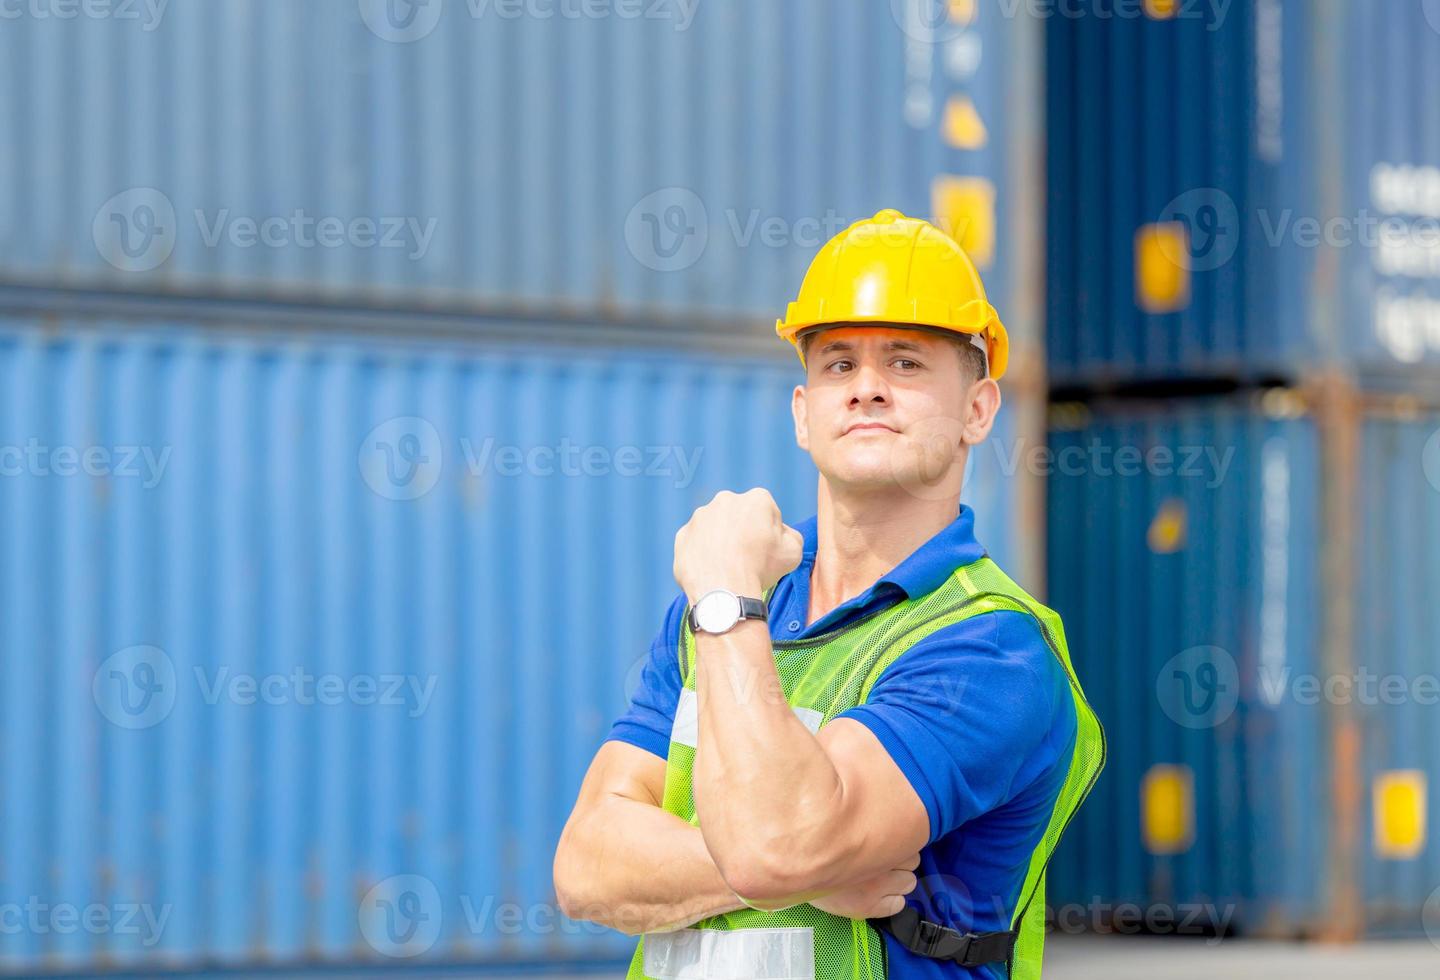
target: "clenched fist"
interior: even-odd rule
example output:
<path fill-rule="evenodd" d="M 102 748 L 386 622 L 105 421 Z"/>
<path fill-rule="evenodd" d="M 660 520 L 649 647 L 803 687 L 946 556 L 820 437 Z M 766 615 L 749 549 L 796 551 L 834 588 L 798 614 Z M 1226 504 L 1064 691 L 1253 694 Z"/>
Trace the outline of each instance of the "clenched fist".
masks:
<path fill-rule="evenodd" d="M 723 588 L 740 595 L 756 597 L 801 563 L 804 542 L 799 532 L 783 523 L 779 508 L 768 491 L 757 487 L 741 494 L 723 490 L 696 511 L 675 536 L 674 577 L 691 602 L 712 589 Z"/>

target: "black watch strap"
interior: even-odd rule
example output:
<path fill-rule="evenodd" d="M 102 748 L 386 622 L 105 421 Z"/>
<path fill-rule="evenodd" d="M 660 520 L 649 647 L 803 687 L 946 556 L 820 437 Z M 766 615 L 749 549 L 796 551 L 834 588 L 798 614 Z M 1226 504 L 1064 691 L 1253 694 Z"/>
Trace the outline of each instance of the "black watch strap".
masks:
<path fill-rule="evenodd" d="M 741 611 L 741 619 L 752 619 L 762 621 L 768 621 L 768 606 L 765 600 L 751 597 L 739 596 Z"/>

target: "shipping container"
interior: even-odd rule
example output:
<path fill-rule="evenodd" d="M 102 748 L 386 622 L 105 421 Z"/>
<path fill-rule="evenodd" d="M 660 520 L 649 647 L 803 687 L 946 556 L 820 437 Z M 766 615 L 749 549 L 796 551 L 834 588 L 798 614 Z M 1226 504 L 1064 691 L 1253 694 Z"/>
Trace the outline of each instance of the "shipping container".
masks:
<path fill-rule="evenodd" d="M 794 441 L 788 402 L 800 365 L 782 344 L 779 357 L 726 356 L 680 348 L 540 343 L 571 328 L 528 322 L 510 333 L 377 337 L 276 320 L 226 323 L 32 315 L 0 320 L 0 515 L 7 533 L 0 583 L 0 903 L 40 922 L 0 936 L 0 970 L 157 969 L 163 965 L 438 960 L 541 962 L 624 959 L 632 940 L 558 915 L 552 895 L 552 852 L 587 763 L 636 684 L 650 640 L 671 597 L 673 532 L 720 488 L 770 487 L 787 519 L 814 514 L 816 470 Z M 979 533 L 1001 563 L 1013 542 L 1003 470 L 979 454 L 965 495 L 980 509 Z M 52 929 L 49 911 L 63 905 L 94 912 L 96 928 Z"/>
<path fill-rule="evenodd" d="M 820 244 L 850 223 L 887 206 L 925 217 L 939 209 L 977 251 L 1003 313 L 1020 247 L 1038 248 L 1037 233 L 1009 235 L 1012 221 L 1035 222 L 1038 32 L 991 1 L 940 12 L 926 0 L 836 6 L 815 0 L 710 4 L 665 0 L 568 3 L 221 0 L 205 4 L 135 5 L 129 15 L 48 17 L 19 12 L 0 37 L 0 87 L 12 94 L 0 108 L 0 278 L 11 283 L 584 317 L 749 317 L 774 322 Z"/>
<path fill-rule="evenodd" d="M 1440 646 L 1440 608 L 1440 413 L 1403 409 L 1364 421 L 1359 450 L 1361 489 L 1358 500 L 1360 556 L 1354 570 L 1358 578 L 1354 659 L 1363 687 L 1357 686 L 1356 710 L 1361 746 L 1358 762 L 1362 812 L 1357 821 L 1365 871 L 1355 890 L 1363 900 L 1365 926 L 1374 933 L 1415 932 L 1416 908 L 1427 908 L 1432 930 L 1440 907 L 1440 806 L 1433 795 L 1440 790 Z"/>
<path fill-rule="evenodd" d="M 1047 351 L 1052 382 L 1064 389 L 1110 387 L 1145 381 L 1224 378 L 1284 382 L 1340 367 L 1371 389 L 1404 389 L 1415 377 L 1440 378 L 1440 118 L 1425 93 L 1440 87 L 1440 7 L 1417 2 L 1239 0 L 1230 4 L 1148 3 L 1130 6 L 1080 5 L 1047 20 Z"/>
<path fill-rule="evenodd" d="M 1352 937 L 1365 932 L 1420 932 L 1422 909 L 1440 880 L 1437 815 L 1425 802 L 1437 776 L 1435 706 L 1440 700 L 1433 603 L 1440 586 L 1440 411 L 1364 398 L 1337 386 L 1218 398 L 1055 406 L 1049 508 L 1049 597 L 1066 622 L 1071 648 L 1112 746 L 1107 771 L 1051 865 L 1050 888 L 1058 921 L 1106 925 L 1122 902 L 1150 911 L 1163 930 L 1212 928 L 1252 935 Z"/>

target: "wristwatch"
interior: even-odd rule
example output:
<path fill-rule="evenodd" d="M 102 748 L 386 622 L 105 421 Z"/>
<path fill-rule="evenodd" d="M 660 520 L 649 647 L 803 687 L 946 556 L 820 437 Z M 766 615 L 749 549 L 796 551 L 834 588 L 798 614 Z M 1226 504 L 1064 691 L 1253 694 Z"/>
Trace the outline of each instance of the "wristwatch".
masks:
<path fill-rule="evenodd" d="M 700 596 L 693 605 L 689 614 L 689 621 L 692 631 L 714 634 L 722 634 L 733 628 L 739 621 L 749 619 L 764 621 L 768 620 L 768 610 L 764 599 L 739 596 L 725 589 L 714 589 Z"/>

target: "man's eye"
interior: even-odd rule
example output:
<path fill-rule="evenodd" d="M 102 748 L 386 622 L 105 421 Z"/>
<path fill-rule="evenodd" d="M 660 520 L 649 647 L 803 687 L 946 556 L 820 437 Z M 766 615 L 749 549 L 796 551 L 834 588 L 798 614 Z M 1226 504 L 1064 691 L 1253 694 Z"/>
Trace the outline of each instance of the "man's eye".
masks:
<path fill-rule="evenodd" d="M 830 363 L 827 367 L 827 370 L 834 370 L 838 367 L 843 367 L 847 368 L 851 366 L 851 361 L 845 359 L 841 359 Z"/>
<path fill-rule="evenodd" d="M 891 363 L 905 370 L 908 370 L 920 367 L 919 362 L 910 359 L 900 358 Z"/>

